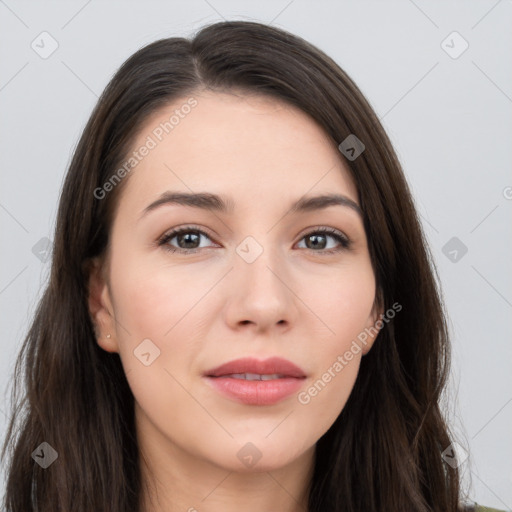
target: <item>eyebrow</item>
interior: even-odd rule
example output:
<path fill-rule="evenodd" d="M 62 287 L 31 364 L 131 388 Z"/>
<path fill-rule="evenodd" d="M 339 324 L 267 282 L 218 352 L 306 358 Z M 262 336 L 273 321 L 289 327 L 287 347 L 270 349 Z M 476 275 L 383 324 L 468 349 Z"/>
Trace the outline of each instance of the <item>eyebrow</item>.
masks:
<path fill-rule="evenodd" d="M 142 213 L 141 218 L 151 211 L 163 205 L 167 205 L 171 204 L 191 207 L 223 213 L 233 213 L 235 204 L 232 199 L 223 197 L 212 193 L 194 193 L 172 192 L 168 191 L 163 193 L 160 197 L 145 208 Z M 291 205 L 290 211 L 293 213 L 300 213 L 314 211 L 323 209 L 333 206 L 340 206 L 347 207 L 355 211 L 363 218 L 363 213 L 359 205 L 351 199 L 344 195 L 340 194 L 325 194 L 317 196 L 301 198 Z"/>

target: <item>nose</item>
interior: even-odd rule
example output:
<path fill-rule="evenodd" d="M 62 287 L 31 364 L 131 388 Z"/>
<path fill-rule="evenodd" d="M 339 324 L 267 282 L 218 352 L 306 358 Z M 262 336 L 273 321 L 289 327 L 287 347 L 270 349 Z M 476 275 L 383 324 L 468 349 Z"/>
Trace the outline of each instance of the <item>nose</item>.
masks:
<path fill-rule="evenodd" d="M 297 298 L 293 292 L 290 274 L 283 261 L 279 261 L 277 255 L 269 249 L 265 249 L 253 262 L 249 263 L 237 254 L 235 254 L 234 267 L 230 273 L 229 296 L 225 312 L 228 324 L 234 329 L 240 329 L 241 326 L 248 325 L 259 332 L 275 329 L 285 330 L 293 324 L 298 315 L 297 304 Z"/>

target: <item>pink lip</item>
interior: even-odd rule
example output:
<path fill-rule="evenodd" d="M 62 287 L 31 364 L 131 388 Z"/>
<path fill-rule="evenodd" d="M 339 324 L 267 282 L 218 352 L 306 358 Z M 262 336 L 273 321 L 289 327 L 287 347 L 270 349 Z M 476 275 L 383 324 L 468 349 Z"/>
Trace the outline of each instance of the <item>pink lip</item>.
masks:
<path fill-rule="evenodd" d="M 274 357 L 262 361 L 252 358 L 244 358 L 231 361 L 206 372 L 204 376 L 209 384 L 222 393 L 242 403 L 250 405 L 269 405 L 274 404 L 297 391 L 301 386 L 306 376 L 303 370 L 289 361 L 278 357 Z M 233 378 L 228 375 L 241 373 L 266 374 L 266 375 L 279 374 L 279 378 L 265 381 L 259 380 L 248 380 Z"/>

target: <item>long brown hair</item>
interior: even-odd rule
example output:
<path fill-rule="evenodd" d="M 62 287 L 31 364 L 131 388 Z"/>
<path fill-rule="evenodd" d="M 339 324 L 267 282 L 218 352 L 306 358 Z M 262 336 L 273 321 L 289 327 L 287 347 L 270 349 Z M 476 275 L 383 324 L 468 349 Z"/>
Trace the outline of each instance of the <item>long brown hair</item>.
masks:
<path fill-rule="evenodd" d="M 217 91 L 236 90 L 266 95 L 288 102 L 310 115 L 337 145 L 353 134 L 366 146 L 362 154 L 354 159 L 344 157 L 358 190 L 377 288 L 376 299 L 385 311 L 397 302 L 404 308 L 381 331 L 371 351 L 362 359 L 359 373 L 349 400 L 331 428 L 317 443 L 315 465 L 309 493 L 309 512 L 375 512 L 389 509 L 398 512 L 457 512 L 460 498 L 458 470 L 443 462 L 442 452 L 453 442 L 439 404 L 449 371 L 450 349 L 445 315 L 436 272 L 402 168 L 380 121 L 357 86 L 331 58 L 309 43 L 281 29 L 246 21 L 229 21 L 206 26 L 191 39 L 173 38 L 161 39 L 137 51 L 120 68 L 101 95 L 77 146 L 63 186 L 57 218 L 51 276 L 15 365 L 12 414 L 1 456 L 10 453 L 3 509 L 9 512 L 98 511 L 124 512 L 140 510 L 142 486 L 134 424 L 134 400 L 117 353 L 108 353 L 98 346 L 88 307 L 88 262 L 105 251 L 118 197 L 129 176 L 100 200 L 97 192 L 113 175 L 125 159 L 138 129 L 150 115 L 174 99 L 206 89 Z M 32 453 L 45 441 L 58 452 L 58 459 L 46 470 L 36 463 Z M 25 390 L 21 401 L 18 396 L 22 373 Z"/>

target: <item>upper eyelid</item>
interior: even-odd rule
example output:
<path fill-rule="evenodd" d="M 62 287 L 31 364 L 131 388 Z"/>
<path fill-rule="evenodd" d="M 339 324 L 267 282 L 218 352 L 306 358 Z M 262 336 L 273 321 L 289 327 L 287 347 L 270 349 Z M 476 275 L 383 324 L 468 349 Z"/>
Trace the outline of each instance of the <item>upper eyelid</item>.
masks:
<path fill-rule="evenodd" d="M 201 234 L 205 235 L 211 239 L 216 237 L 208 233 L 206 229 L 193 226 L 182 226 L 184 227 L 179 227 L 166 231 L 158 240 L 168 240 L 173 238 L 179 234 L 183 232 L 194 231 L 198 232 Z"/>

